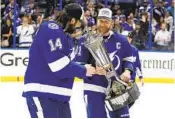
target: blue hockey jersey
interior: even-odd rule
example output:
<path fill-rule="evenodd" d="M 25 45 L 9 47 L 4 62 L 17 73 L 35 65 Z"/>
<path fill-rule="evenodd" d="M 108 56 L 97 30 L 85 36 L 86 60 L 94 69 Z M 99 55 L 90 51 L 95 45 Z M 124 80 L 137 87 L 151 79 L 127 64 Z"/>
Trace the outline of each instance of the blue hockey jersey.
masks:
<path fill-rule="evenodd" d="M 122 34 L 115 33 L 111 31 L 109 37 L 105 39 L 104 44 L 111 60 L 114 67 L 118 75 L 121 75 L 125 69 L 133 70 L 132 57 L 132 50 L 130 45 L 127 40 L 125 36 L 121 35 Z M 105 93 L 106 91 L 107 85 L 108 87 L 108 82 L 105 76 L 98 75 L 94 75 L 88 80 L 84 80 L 84 89 L 87 93 L 87 91 L 92 91 L 96 92 Z"/>
<path fill-rule="evenodd" d="M 84 45 L 85 39 L 86 41 L 85 36 L 83 36 L 77 39 L 72 40 L 74 41 L 74 45 L 73 52 L 71 54 L 71 59 L 77 63 L 82 64 L 83 65 L 88 63 L 89 61 L 89 57 L 90 59 L 91 55 L 89 51 Z M 73 56 L 75 57 L 72 57 Z"/>
<path fill-rule="evenodd" d="M 143 79 L 141 66 L 139 55 L 139 54 L 138 50 L 135 46 L 131 45 L 133 54 L 133 72 L 131 76 L 131 80 L 135 81 L 136 76 L 136 72 L 138 75 L 140 80 L 142 77 Z"/>
<path fill-rule="evenodd" d="M 36 35 L 33 43 L 30 50 L 29 55 L 29 62 L 26 73 L 25 74 L 25 83 L 23 96 L 31 96 L 42 97 L 44 96 L 60 100 L 68 101 L 70 99 L 74 77 L 77 77 L 82 78 L 86 77 L 86 71 L 85 67 L 74 62 L 70 60 L 69 56 L 71 52 L 72 46 L 72 41 L 70 37 L 63 32 L 62 28 L 52 21 L 48 21 L 50 22 L 46 22 L 42 23 Z"/>

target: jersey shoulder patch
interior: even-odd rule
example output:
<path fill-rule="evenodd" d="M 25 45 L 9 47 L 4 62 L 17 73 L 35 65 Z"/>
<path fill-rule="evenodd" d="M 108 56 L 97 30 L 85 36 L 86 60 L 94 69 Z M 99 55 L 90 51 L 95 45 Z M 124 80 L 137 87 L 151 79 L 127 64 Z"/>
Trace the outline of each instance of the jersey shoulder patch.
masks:
<path fill-rule="evenodd" d="M 55 23 L 48 23 L 48 28 L 53 29 L 59 29 L 59 26 Z"/>

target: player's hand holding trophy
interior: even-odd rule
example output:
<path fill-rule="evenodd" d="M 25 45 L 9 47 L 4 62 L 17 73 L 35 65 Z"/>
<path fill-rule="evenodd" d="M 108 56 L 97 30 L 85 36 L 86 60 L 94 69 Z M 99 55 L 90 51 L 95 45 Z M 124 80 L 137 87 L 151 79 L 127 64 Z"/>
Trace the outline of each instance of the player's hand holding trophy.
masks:
<path fill-rule="evenodd" d="M 108 86 L 106 92 L 106 98 L 105 102 L 109 110 L 113 111 L 121 108 L 133 102 L 139 98 L 140 94 L 140 92 L 136 83 L 130 82 L 127 83 L 121 80 L 119 76 L 117 74 L 110 59 L 105 47 L 104 44 L 103 36 L 99 34 L 93 34 L 92 32 L 88 32 L 87 36 L 86 37 L 85 47 L 88 48 L 88 49 L 96 61 L 96 65 L 100 67 L 102 67 L 106 70 L 105 77 L 107 78 L 108 82 Z"/>

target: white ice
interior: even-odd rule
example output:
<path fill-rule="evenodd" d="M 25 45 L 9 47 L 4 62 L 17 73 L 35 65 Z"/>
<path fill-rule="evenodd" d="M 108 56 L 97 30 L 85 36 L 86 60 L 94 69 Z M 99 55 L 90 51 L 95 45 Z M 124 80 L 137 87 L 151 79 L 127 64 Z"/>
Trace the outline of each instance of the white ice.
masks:
<path fill-rule="evenodd" d="M 130 111 L 131 117 L 133 119 L 150 119 L 148 118 L 155 119 L 163 118 L 170 119 L 175 119 L 175 85 L 173 84 L 145 84 L 144 88 L 140 88 L 140 89 L 142 93 L 139 99 L 136 103 L 131 109 Z M 23 83 L 4 83 L 0 82 L 0 119 L 4 119 L 6 118 L 13 119 L 13 118 L 17 119 L 21 119 L 30 118 L 25 101 L 25 99 L 20 95 L 22 95 Z M 84 101 L 82 97 L 82 86 L 83 86 L 81 82 L 77 82 L 74 86 L 73 91 L 73 95 L 71 99 L 71 101 L 72 117 L 77 119 L 78 118 L 86 118 L 86 114 Z"/>

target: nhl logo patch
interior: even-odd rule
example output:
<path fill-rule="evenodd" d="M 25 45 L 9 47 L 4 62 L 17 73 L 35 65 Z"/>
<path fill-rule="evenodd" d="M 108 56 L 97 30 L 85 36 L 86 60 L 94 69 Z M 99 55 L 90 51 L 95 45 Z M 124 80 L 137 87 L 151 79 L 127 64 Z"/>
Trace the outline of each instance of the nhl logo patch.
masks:
<path fill-rule="evenodd" d="M 109 16 L 110 12 L 109 14 L 109 11 L 106 10 L 102 11 L 101 15 L 102 14 L 104 16 Z"/>
<path fill-rule="evenodd" d="M 48 26 L 50 29 L 59 29 L 59 26 L 55 23 L 49 23 Z"/>

